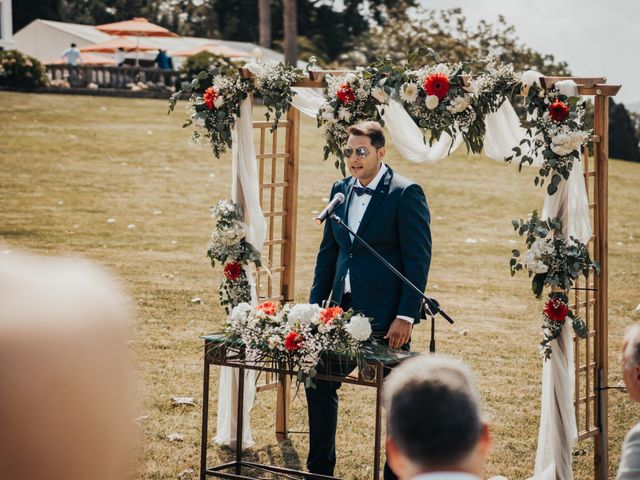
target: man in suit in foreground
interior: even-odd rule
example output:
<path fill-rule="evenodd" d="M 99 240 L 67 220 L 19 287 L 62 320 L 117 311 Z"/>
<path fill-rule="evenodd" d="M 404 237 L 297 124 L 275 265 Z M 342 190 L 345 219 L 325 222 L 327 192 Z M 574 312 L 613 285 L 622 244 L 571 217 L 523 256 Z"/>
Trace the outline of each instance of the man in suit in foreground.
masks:
<path fill-rule="evenodd" d="M 400 480 L 477 480 L 481 478 L 489 451 L 490 441 L 487 423 L 483 419 L 479 396 L 473 384 L 469 370 L 462 363 L 451 358 L 435 356 L 422 356 L 409 359 L 394 370 L 386 380 L 384 388 L 384 402 L 387 413 L 387 456 L 389 464 Z"/>
<path fill-rule="evenodd" d="M 628 329 L 625 335 L 622 348 L 621 359 L 623 378 L 625 384 L 630 398 L 636 402 L 640 402 L 640 324 L 635 324 Z M 635 480 L 640 479 L 640 423 L 637 423 L 626 435 L 622 449 L 620 463 L 617 475 L 617 480 Z"/>
<path fill-rule="evenodd" d="M 430 214 L 422 188 L 417 184 L 397 174 L 383 162 L 385 154 L 385 139 L 381 126 L 375 122 L 365 122 L 349 127 L 349 138 L 344 153 L 351 176 L 335 183 L 330 194 L 331 199 L 339 192 L 347 199 L 334 212 L 421 291 L 425 290 L 431 255 Z M 421 297 L 414 291 L 405 285 L 361 244 L 339 225 L 329 219 L 326 223 L 317 259 L 309 303 L 340 305 L 344 310 L 351 308 L 372 318 L 372 332 L 391 347 L 408 350 L 413 323 L 421 318 Z M 317 381 L 315 387 L 306 389 L 310 430 L 310 446 L 307 466 L 310 472 L 333 476 L 336 459 L 335 442 L 338 408 L 338 389 L 341 383 Z M 385 464 L 385 480 L 392 480 L 396 478 Z"/>

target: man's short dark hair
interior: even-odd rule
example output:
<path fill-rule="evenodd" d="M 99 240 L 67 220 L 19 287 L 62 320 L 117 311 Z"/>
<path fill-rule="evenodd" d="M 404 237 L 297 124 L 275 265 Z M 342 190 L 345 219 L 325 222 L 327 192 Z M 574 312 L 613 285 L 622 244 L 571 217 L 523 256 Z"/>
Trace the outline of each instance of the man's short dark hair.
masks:
<path fill-rule="evenodd" d="M 71 43 L 71 48 L 75 48 L 76 47 L 76 43 Z"/>
<path fill-rule="evenodd" d="M 376 148 L 380 148 L 385 146 L 385 138 L 382 126 L 378 122 L 372 121 L 365 121 L 348 127 L 347 132 L 349 135 L 360 136 L 365 136 L 369 137 L 372 146 Z"/>
<path fill-rule="evenodd" d="M 412 462 L 423 468 L 436 468 L 451 467 L 464 460 L 474 449 L 482 434 L 484 424 L 478 394 L 473 385 L 469 371 L 461 362 L 446 357 L 422 356 L 408 360 L 394 370 L 385 382 L 384 392 L 387 411 L 387 434 L 395 444 L 400 452 Z"/>

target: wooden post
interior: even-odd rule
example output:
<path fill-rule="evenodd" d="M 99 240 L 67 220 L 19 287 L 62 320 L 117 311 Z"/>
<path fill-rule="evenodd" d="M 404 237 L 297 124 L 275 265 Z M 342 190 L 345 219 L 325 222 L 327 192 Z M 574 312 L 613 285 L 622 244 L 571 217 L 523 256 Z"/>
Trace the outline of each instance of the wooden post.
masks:
<path fill-rule="evenodd" d="M 298 109 L 292 108 L 288 113 L 287 117 L 289 126 L 286 132 L 286 151 L 289 155 L 285 160 L 284 181 L 287 185 L 284 191 L 283 205 L 286 215 L 282 224 L 282 237 L 285 241 L 282 253 L 282 264 L 288 267 L 285 273 L 281 277 L 281 293 L 286 301 L 293 301 L 295 294 L 295 260 L 296 250 L 297 216 L 298 180 L 299 170 L 299 126 L 300 118 Z"/>
<path fill-rule="evenodd" d="M 609 97 L 596 92 L 595 101 L 594 126 L 594 133 L 598 140 L 594 146 L 594 159 L 596 167 L 595 190 L 596 216 L 596 240 L 595 253 L 600 266 L 600 274 L 597 278 L 598 292 L 598 298 L 595 323 L 598 334 L 596 346 L 596 363 L 599 367 L 598 375 L 597 390 L 599 401 L 596 406 L 596 414 L 599 430 L 594 439 L 594 480 L 606 480 L 608 476 L 608 397 L 606 388 L 608 380 L 608 107 Z"/>
<path fill-rule="evenodd" d="M 286 186 L 283 191 L 283 207 L 286 213 L 282 223 L 282 237 L 284 241 L 282 252 L 281 264 L 287 267 L 282 273 L 280 279 L 280 290 L 285 302 L 293 301 L 295 294 L 295 267 L 297 220 L 297 208 L 299 161 L 299 125 L 300 119 L 298 109 L 292 108 L 287 114 L 288 126 L 286 130 L 285 151 L 288 155 L 285 160 L 284 179 Z M 287 375 L 280 375 L 277 392 L 276 429 L 276 439 L 281 440 L 288 439 L 289 423 L 290 390 L 291 380 Z"/>
<path fill-rule="evenodd" d="M 276 439 L 280 441 L 288 439 L 289 425 L 289 415 L 291 399 L 290 400 L 291 381 L 291 377 L 284 374 L 280 374 L 277 390 L 276 426 Z"/>

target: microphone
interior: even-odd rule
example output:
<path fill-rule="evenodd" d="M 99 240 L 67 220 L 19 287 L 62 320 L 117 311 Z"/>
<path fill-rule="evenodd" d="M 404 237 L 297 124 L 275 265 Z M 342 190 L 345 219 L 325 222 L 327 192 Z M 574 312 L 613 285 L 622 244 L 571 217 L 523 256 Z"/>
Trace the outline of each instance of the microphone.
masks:
<path fill-rule="evenodd" d="M 315 223 L 318 225 L 322 224 L 324 220 L 332 215 L 336 208 L 345 201 L 345 197 L 343 193 L 337 192 L 331 201 L 319 215 L 315 219 Z"/>

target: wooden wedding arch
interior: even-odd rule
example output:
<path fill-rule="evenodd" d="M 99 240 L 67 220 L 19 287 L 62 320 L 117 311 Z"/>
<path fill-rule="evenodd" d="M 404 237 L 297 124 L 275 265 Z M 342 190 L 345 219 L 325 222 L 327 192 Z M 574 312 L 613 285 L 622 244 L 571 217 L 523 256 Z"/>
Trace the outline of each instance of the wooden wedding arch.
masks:
<path fill-rule="evenodd" d="M 607 85 L 605 77 L 541 77 L 542 88 L 549 88 L 561 80 L 575 80 L 580 95 L 594 97 L 593 153 L 585 146 L 582 153 L 585 184 L 589 201 L 590 217 L 593 233 L 588 245 L 591 258 L 600 264 L 600 275 L 591 275 L 587 281 L 577 281 L 570 296 L 570 308 L 584 319 L 588 328 L 588 336 L 583 339 L 574 336 L 575 362 L 575 387 L 574 402 L 579 442 L 592 438 L 594 442 L 593 468 L 595 480 L 605 480 L 608 476 L 608 397 L 607 393 L 608 365 L 608 153 L 609 97 L 615 96 L 621 87 L 617 85 Z M 271 132 L 272 121 L 253 121 L 253 128 L 258 131 L 257 157 L 260 187 L 260 199 L 267 225 L 267 235 L 262 254 L 270 269 L 258 269 L 255 276 L 259 299 L 288 302 L 294 301 L 295 285 L 297 197 L 298 189 L 300 114 L 293 107 L 275 131 Z M 276 436 L 279 440 L 286 439 L 289 433 L 290 377 L 272 378 L 267 376 L 264 384 L 258 386 L 258 391 L 277 388 Z M 308 78 L 295 83 L 295 87 L 322 88 L 324 75 L 347 73 L 342 71 L 311 71 Z M 252 75 L 246 70 L 242 70 L 245 76 Z"/>

